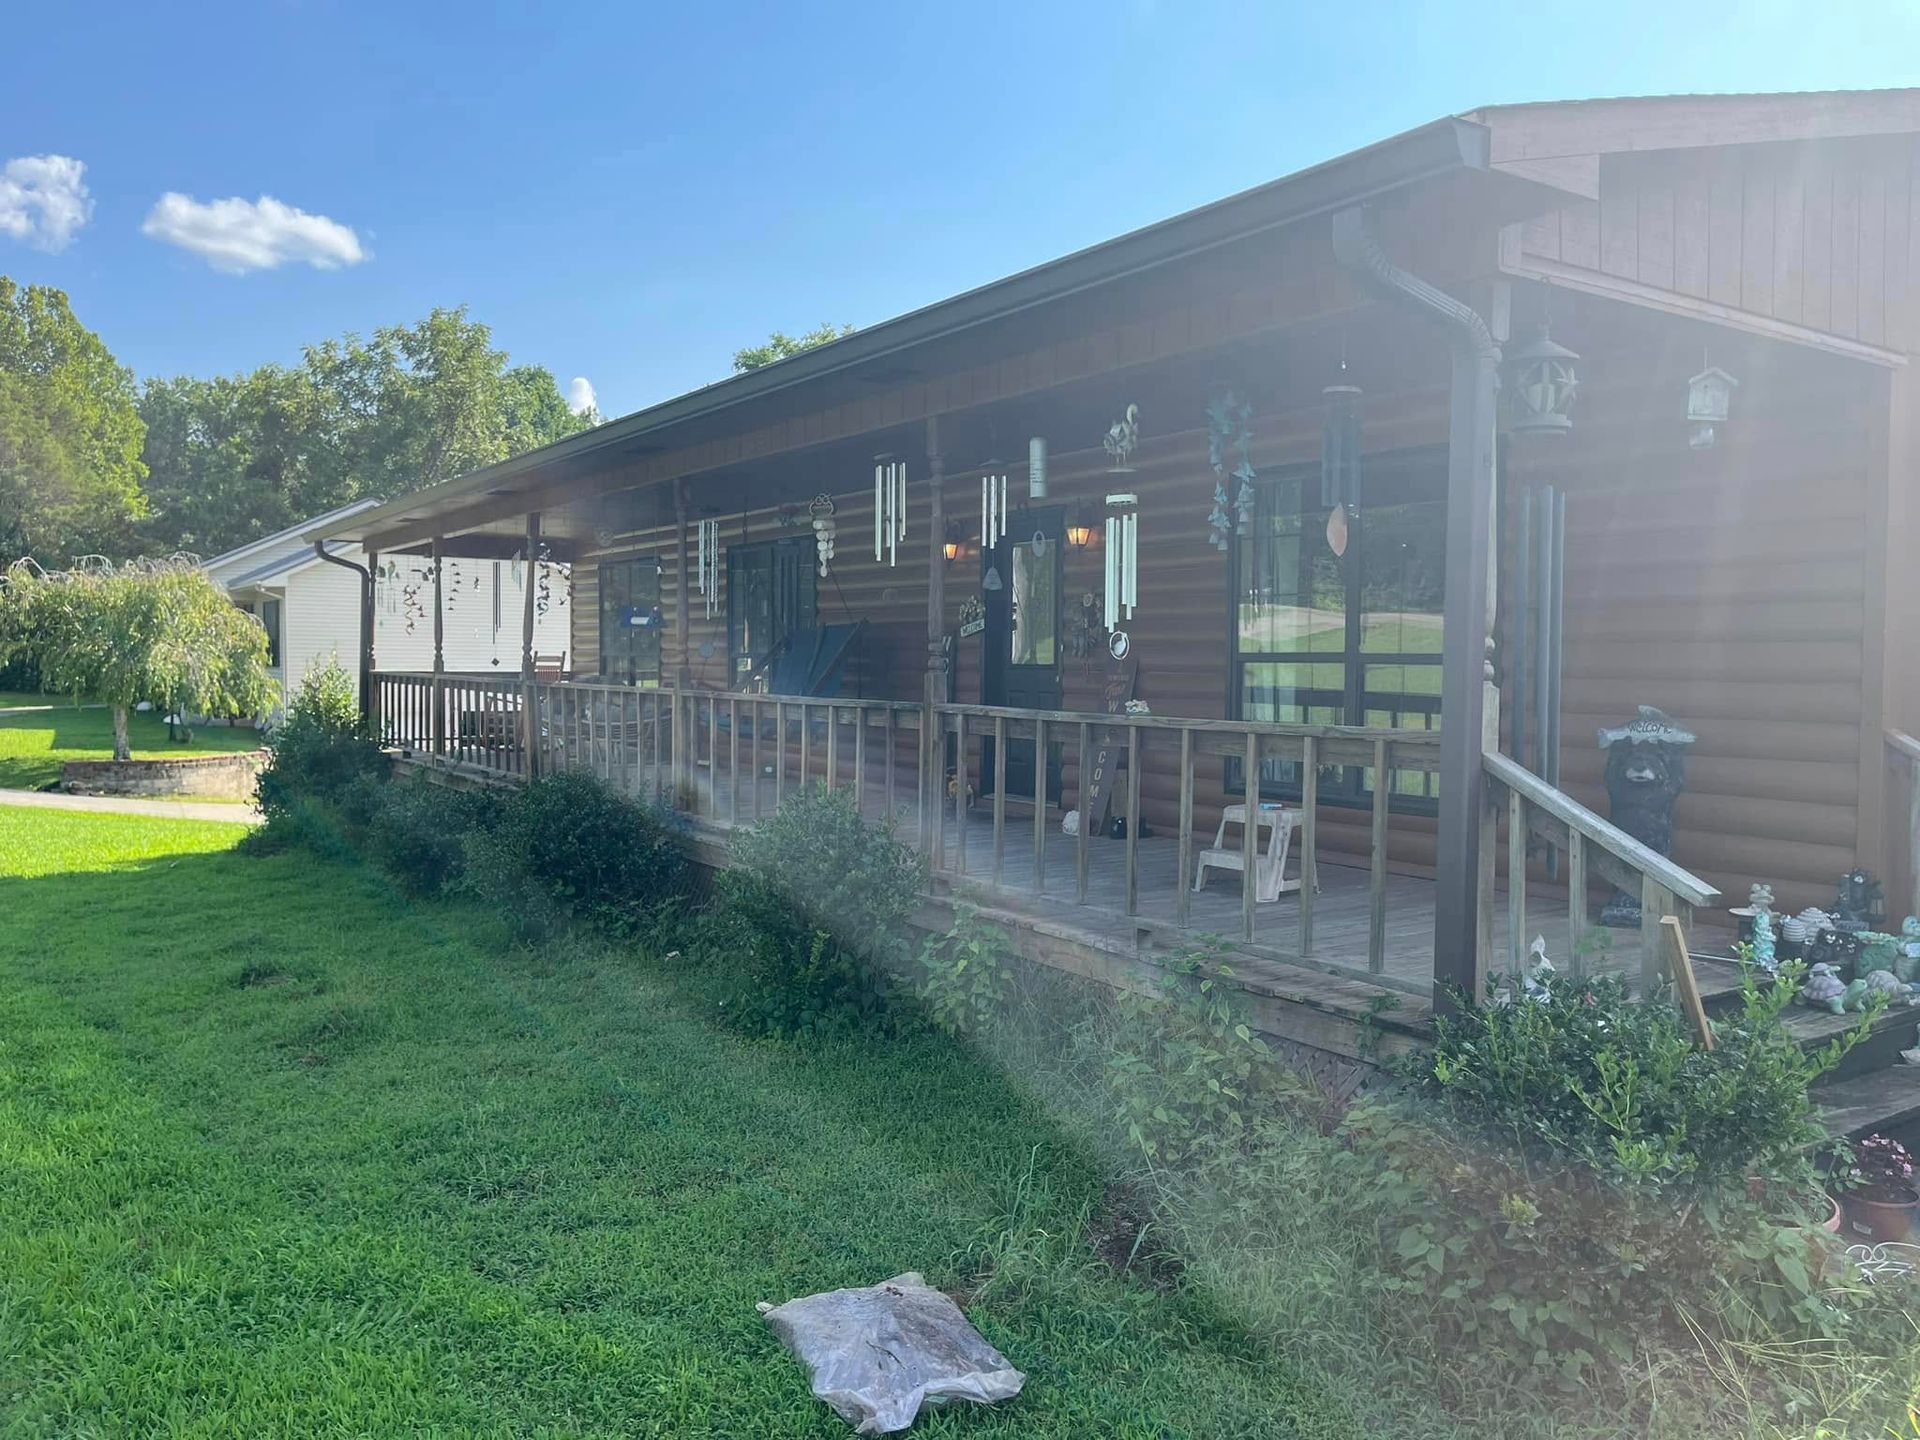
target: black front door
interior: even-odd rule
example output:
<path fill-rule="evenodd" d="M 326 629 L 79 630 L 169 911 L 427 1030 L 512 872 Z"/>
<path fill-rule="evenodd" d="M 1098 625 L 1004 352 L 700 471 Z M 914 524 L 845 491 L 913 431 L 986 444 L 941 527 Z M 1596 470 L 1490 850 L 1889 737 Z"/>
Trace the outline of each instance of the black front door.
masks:
<path fill-rule="evenodd" d="M 986 628 L 983 634 L 982 704 L 1053 711 L 1061 708 L 1061 597 L 1063 585 L 1064 510 L 1056 507 L 1018 511 L 1008 520 L 1008 534 L 981 557 Z M 1009 796 L 1032 797 L 1035 791 L 1033 743 L 1029 740 L 1009 740 L 1005 777 Z M 1059 796 L 1058 748 L 1048 745 L 1048 794 Z M 992 741 L 983 748 L 982 790 L 991 790 L 993 773 Z"/>

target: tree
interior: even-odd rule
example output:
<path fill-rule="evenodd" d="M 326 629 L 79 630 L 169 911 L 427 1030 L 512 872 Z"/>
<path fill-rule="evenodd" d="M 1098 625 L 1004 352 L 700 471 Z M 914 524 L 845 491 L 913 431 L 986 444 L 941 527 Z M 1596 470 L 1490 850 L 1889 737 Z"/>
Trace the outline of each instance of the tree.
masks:
<path fill-rule="evenodd" d="M 764 344 L 736 350 L 733 359 L 735 373 L 745 373 L 804 352 L 854 333 L 855 327 L 850 324 L 840 326 L 824 323 L 811 332 L 795 337 L 780 331 L 773 332 Z"/>
<path fill-rule="evenodd" d="M 122 549 L 144 509 L 142 447 L 144 428 L 138 413 L 132 375 L 73 314 L 65 293 L 46 286 L 22 286 L 0 275 L 0 554 L 29 554 L 53 565 L 89 552 Z"/>
<path fill-rule="evenodd" d="M 577 432 L 591 420 L 571 414 L 551 373 L 539 366 L 508 366 L 508 354 L 493 347 L 489 327 L 470 319 L 464 309 L 436 309 L 416 325 L 381 328 L 365 339 L 352 334 L 308 348 L 298 367 L 266 366 L 245 375 L 209 380 L 186 378 L 148 381 L 139 404 L 148 424 L 153 517 L 141 530 L 149 547 L 213 555 L 368 495 L 392 498 Z"/>
<path fill-rule="evenodd" d="M 28 561 L 15 562 L 0 585 L 0 665 L 21 654 L 33 661 L 47 690 L 106 703 L 111 708 L 116 760 L 129 759 L 128 716 L 133 707 L 146 700 L 183 714 L 258 715 L 272 707 L 277 691 L 268 666 L 267 635 L 258 620 L 237 608 L 215 581 L 189 561 L 90 564 L 65 572 L 49 572 Z"/>

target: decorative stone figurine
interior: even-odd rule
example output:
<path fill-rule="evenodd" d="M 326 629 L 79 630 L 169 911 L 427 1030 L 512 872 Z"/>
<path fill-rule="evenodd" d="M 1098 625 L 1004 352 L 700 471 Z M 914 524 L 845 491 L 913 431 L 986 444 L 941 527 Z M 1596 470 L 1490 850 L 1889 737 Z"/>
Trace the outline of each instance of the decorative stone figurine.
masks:
<path fill-rule="evenodd" d="M 1753 934 L 1751 944 L 1751 960 L 1754 965 L 1768 975 L 1777 974 L 1778 966 L 1771 912 L 1763 908 L 1757 909 L 1753 919 Z"/>
<path fill-rule="evenodd" d="M 1818 1008 L 1829 1008 L 1838 1013 L 1847 987 L 1830 964 L 1823 962 L 1812 966 L 1801 987 L 1798 998 L 1802 1003 Z"/>
<path fill-rule="evenodd" d="M 1909 987 L 1888 970 L 1882 969 L 1869 972 L 1855 984 L 1864 986 L 1865 997 L 1869 999 L 1877 995 L 1886 995 L 1893 1004 L 1906 1005 L 1912 1003 Z"/>
<path fill-rule="evenodd" d="M 1636 718 L 1624 726 L 1599 730 L 1598 744 L 1607 754 L 1605 780 L 1613 822 L 1632 837 L 1663 856 L 1670 854 L 1673 835 L 1673 810 L 1685 784 L 1684 756 L 1698 737 L 1676 724 L 1658 707 L 1640 705 Z M 1639 898 L 1617 889 L 1601 914 L 1602 923 L 1611 926 L 1637 926 L 1642 918 Z"/>

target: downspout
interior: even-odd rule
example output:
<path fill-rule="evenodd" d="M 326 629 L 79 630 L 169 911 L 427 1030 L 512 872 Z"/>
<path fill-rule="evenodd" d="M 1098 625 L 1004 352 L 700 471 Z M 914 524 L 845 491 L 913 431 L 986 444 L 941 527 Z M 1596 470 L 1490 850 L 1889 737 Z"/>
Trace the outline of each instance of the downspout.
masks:
<path fill-rule="evenodd" d="M 359 703 L 362 723 L 371 730 L 373 719 L 373 644 L 375 613 L 374 580 L 368 567 L 329 553 L 322 539 L 313 542 L 313 551 L 319 560 L 354 571 L 360 579 Z"/>
<path fill-rule="evenodd" d="M 1442 717 L 1434 953 L 1435 1005 L 1450 1009 L 1455 991 L 1477 1000 L 1484 996 L 1486 977 L 1481 970 L 1478 899 L 1482 881 L 1480 852 L 1487 689 L 1491 681 L 1488 608 L 1499 347 L 1486 320 L 1469 305 L 1393 263 L 1383 252 L 1361 206 L 1338 211 L 1332 218 L 1333 247 L 1338 261 L 1381 297 L 1439 322 L 1447 333 L 1452 354 L 1444 596 Z"/>

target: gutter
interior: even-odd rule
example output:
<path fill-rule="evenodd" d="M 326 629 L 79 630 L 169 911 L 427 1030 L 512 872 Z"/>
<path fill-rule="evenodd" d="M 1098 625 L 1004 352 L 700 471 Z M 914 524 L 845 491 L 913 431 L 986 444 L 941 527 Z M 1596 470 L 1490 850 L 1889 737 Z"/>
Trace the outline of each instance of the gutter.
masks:
<path fill-rule="evenodd" d="M 1493 677 L 1488 649 L 1499 347 L 1486 320 L 1470 306 L 1392 262 L 1382 250 L 1362 207 L 1355 205 L 1336 212 L 1331 222 L 1336 259 L 1384 300 L 1441 325 L 1448 337 L 1452 354 L 1449 420 L 1440 757 L 1440 803 L 1437 838 L 1434 949 L 1434 1001 L 1437 1011 L 1454 1009 L 1457 996 L 1477 1004 L 1486 992 L 1477 922 L 1485 751 L 1498 749 L 1498 735 L 1486 736 L 1487 700 Z"/>
<path fill-rule="evenodd" d="M 360 581 L 359 699 L 362 722 L 371 733 L 373 721 L 373 645 L 375 614 L 374 581 L 370 569 L 366 566 L 329 553 L 323 540 L 317 539 L 312 542 L 313 551 L 319 560 L 355 572 Z"/>

